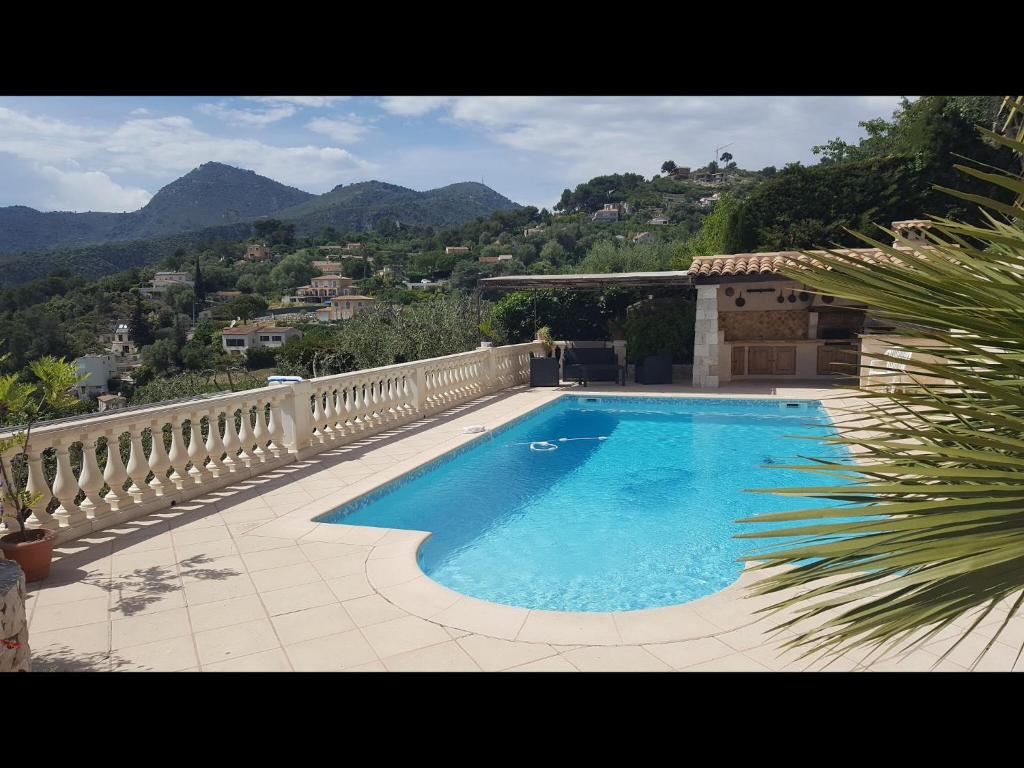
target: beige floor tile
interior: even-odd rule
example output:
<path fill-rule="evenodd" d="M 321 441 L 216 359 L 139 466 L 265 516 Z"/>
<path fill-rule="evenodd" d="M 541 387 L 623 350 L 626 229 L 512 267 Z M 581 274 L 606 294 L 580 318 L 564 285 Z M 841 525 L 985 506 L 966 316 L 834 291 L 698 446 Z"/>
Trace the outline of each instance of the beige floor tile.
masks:
<path fill-rule="evenodd" d="M 530 613 L 527 609 L 495 604 L 469 598 L 462 597 L 448 607 L 431 616 L 431 621 L 476 633 L 508 640 L 515 640 Z M 439 595 L 446 598 L 452 594 L 449 590 L 438 591 Z"/>
<path fill-rule="evenodd" d="M 109 618 L 112 620 L 156 613 L 185 606 L 185 593 L 178 578 L 168 581 L 157 580 L 149 583 L 132 583 L 130 588 L 116 588 L 111 591 L 109 606 Z"/>
<path fill-rule="evenodd" d="M 295 546 L 295 540 L 288 538 L 277 538 L 261 536 L 253 534 L 247 534 L 247 535 L 236 537 L 234 543 L 239 553 L 246 554 L 287 547 L 290 548 Z"/>
<path fill-rule="evenodd" d="M 590 646 L 561 654 L 563 658 L 582 671 L 594 672 L 615 671 L 672 671 L 671 667 L 638 646 Z"/>
<path fill-rule="evenodd" d="M 574 644 L 617 645 L 622 642 L 612 617 L 606 614 L 567 613 L 531 611 L 515 639 L 527 642 L 543 642 L 551 644 Z"/>
<path fill-rule="evenodd" d="M 175 546 L 184 546 L 231 539 L 231 533 L 224 525 L 212 525 L 207 527 L 176 529 L 172 531 L 171 535 Z"/>
<path fill-rule="evenodd" d="M 789 637 L 788 633 L 776 634 L 775 629 L 775 623 L 768 621 L 761 621 L 754 624 L 748 625 L 732 631 L 715 635 L 716 638 L 737 651 L 744 651 L 754 648 L 777 645 L 780 639 L 784 637 Z"/>
<path fill-rule="evenodd" d="M 280 615 L 273 617 L 272 622 L 282 643 L 289 645 L 327 635 L 339 634 L 352 629 L 356 626 L 343 607 L 339 603 L 326 605 Z"/>
<path fill-rule="evenodd" d="M 210 558 L 216 558 L 240 554 L 235 541 L 230 539 L 221 540 L 185 545 L 175 545 L 176 561 L 200 561 Z"/>
<path fill-rule="evenodd" d="M 84 625 L 109 620 L 109 594 L 98 597 L 78 600 L 74 602 L 51 605 L 40 605 L 34 609 L 30 626 L 31 634 Z"/>
<path fill-rule="evenodd" d="M 158 549 L 165 549 L 174 545 L 171 535 L 164 524 L 164 530 L 156 532 L 150 531 L 143 531 L 130 535 L 119 537 L 112 542 L 113 554 L 126 554 Z"/>
<path fill-rule="evenodd" d="M 728 656 L 735 653 L 734 649 L 717 639 L 713 638 L 702 638 L 694 640 L 671 643 L 652 644 L 645 647 L 650 653 L 674 669 L 680 669 L 711 660 Z"/>
<path fill-rule="evenodd" d="M 614 622 L 622 642 L 626 644 L 656 643 L 690 639 L 719 632 L 718 627 L 700 616 L 694 611 L 674 607 L 645 611 L 619 613 L 614 615 Z"/>
<path fill-rule="evenodd" d="M 511 668 L 506 671 L 513 672 L 579 672 L 576 668 L 562 657 L 558 656 L 554 656 Z"/>
<path fill-rule="evenodd" d="M 313 541 L 309 542 L 303 541 L 299 546 L 308 559 L 313 562 L 345 556 L 360 555 L 367 556 L 373 547 L 367 545 L 356 545 L 337 542 L 319 542 Z"/>
<path fill-rule="evenodd" d="M 389 671 L 398 672 L 411 672 L 416 671 L 433 672 L 456 671 L 481 671 L 469 655 L 460 647 L 455 640 L 440 644 L 391 656 L 383 659 L 383 663 Z"/>
<path fill-rule="evenodd" d="M 198 632 L 250 622 L 259 619 L 267 618 L 267 613 L 258 595 L 254 593 L 221 601 L 211 602 L 198 605 L 189 605 L 188 610 L 193 632 Z"/>
<path fill-rule="evenodd" d="M 260 619 L 249 622 L 196 633 L 195 640 L 200 662 L 205 665 L 264 651 L 279 647 L 280 643 L 269 619 Z"/>
<path fill-rule="evenodd" d="M 382 662 L 376 661 L 367 663 L 345 669 L 346 672 L 387 672 L 388 670 Z"/>
<path fill-rule="evenodd" d="M 428 618 L 454 607 L 465 598 L 460 594 L 445 588 L 424 576 L 401 584 L 381 588 L 380 592 L 389 600 L 407 612 L 424 618 Z M 509 624 L 507 613 L 501 610 L 505 606 L 496 606 L 500 611 L 480 610 L 476 611 L 477 623 L 487 623 L 489 618 L 491 624 Z M 525 617 L 525 611 L 509 636 L 513 637 Z M 467 631 L 475 627 L 465 626 Z"/>
<path fill-rule="evenodd" d="M 115 554 L 112 558 L 112 578 L 116 580 L 124 578 L 129 578 L 156 566 L 172 567 L 179 561 L 174 548 L 168 547 L 163 549 L 140 552 L 124 553 Z"/>
<path fill-rule="evenodd" d="M 333 558 L 317 560 L 313 564 L 318 573 L 325 579 L 334 579 L 356 574 L 364 574 L 365 568 L 366 554 L 361 553 L 343 555 Z"/>
<path fill-rule="evenodd" d="M 112 654 L 112 662 L 111 667 L 113 671 L 179 671 L 197 666 L 198 662 L 192 636 L 175 638 L 118 650 Z"/>
<path fill-rule="evenodd" d="M 918 649 L 906 654 L 901 654 L 893 658 L 884 659 L 867 666 L 866 670 L 874 672 L 923 672 L 930 671 L 939 662 L 939 656 L 924 649 Z"/>
<path fill-rule="evenodd" d="M 204 666 L 202 671 L 211 672 L 290 672 L 292 668 L 283 649 L 274 649 L 224 661 L 212 663 Z"/>
<path fill-rule="evenodd" d="M 192 633 L 187 608 L 174 608 L 166 611 L 116 620 L 111 623 L 111 646 L 114 650 L 188 635 Z"/>
<path fill-rule="evenodd" d="M 469 634 L 458 639 L 458 643 L 473 659 L 483 671 L 499 671 L 556 655 L 556 651 L 546 644 L 522 643 L 474 634 Z"/>
<path fill-rule="evenodd" d="M 190 581 L 184 585 L 185 598 L 189 606 L 200 605 L 206 603 L 221 601 L 257 592 L 247 573 L 222 579 L 198 581 Z"/>
<path fill-rule="evenodd" d="M 274 510 L 265 505 L 240 508 L 234 508 L 220 512 L 220 517 L 225 524 L 234 524 L 258 521 L 271 520 L 276 517 Z"/>
<path fill-rule="evenodd" d="M 227 555 L 218 557 L 197 557 L 184 560 L 178 566 L 183 585 L 196 582 L 222 581 L 231 578 L 244 576 L 247 570 L 243 559 L 238 555 Z"/>
<path fill-rule="evenodd" d="M 741 653 L 736 653 L 729 656 L 715 659 L 687 667 L 681 671 L 692 672 L 766 672 L 771 670 Z"/>
<path fill-rule="evenodd" d="M 280 615 L 309 608 L 340 602 L 324 582 L 317 582 L 283 589 L 260 593 L 260 597 L 264 604 L 270 616 Z"/>
<path fill-rule="evenodd" d="M 405 583 L 425 576 L 413 557 L 405 558 L 397 557 L 377 560 L 367 560 L 366 565 L 367 577 L 377 590 L 387 587 Z"/>
<path fill-rule="evenodd" d="M 285 650 L 295 671 L 338 671 L 378 661 L 377 656 L 358 629 L 315 639 L 287 646 Z"/>
<path fill-rule="evenodd" d="M 87 580 L 53 584 L 48 580 L 41 582 L 40 586 L 36 591 L 37 606 L 49 606 L 92 599 L 101 598 L 108 595 L 111 587 L 109 579 L 89 579 Z"/>
<path fill-rule="evenodd" d="M 364 574 L 360 573 L 335 579 L 331 579 L 327 581 L 327 585 L 339 600 L 344 601 L 375 594 L 374 588 L 370 585 Z"/>
<path fill-rule="evenodd" d="M 443 642 L 451 641 L 449 635 L 439 626 L 414 616 L 406 616 L 366 627 L 361 630 L 380 659 Z"/>
<path fill-rule="evenodd" d="M 32 656 L 32 667 L 35 672 L 56 671 L 108 671 L 110 667 L 110 623 L 106 621 L 96 623 L 44 632 L 31 631 L 29 640 Z"/>
<path fill-rule="evenodd" d="M 267 569 L 254 572 L 250 576 L 259 591 L 270 591 L 322 581 L 322 578 L 315 568 L 308 562 L 302 562 L 296 564 Z"/>
<path fill-rule="evenodd" d="M 380 595 L 372 594 L 367 596 L 345 601 L 343 604 L 346 611 L 358 627 L 364 627 L 403 617 L 407 615 L 405 611 L 391 603 Z"/>
<path fill-rule="evenodd" d="M 297 545 L 282 547 L 244 554 L 241 556 L 250 573 L 275 568 L 307 563 L 307 559 Z"/>

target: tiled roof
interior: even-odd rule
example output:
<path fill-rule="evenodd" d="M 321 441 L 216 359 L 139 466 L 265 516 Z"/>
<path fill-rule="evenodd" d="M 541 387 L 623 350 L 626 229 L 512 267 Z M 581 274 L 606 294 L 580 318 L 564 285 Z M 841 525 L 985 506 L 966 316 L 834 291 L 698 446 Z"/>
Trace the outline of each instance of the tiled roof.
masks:
<path fill-rule="evenodd" d="M 377 301 L 372 297 L 361 295 L 340 295 L 342 296 L 332 297 L 331 300 L 334 303 L 339 303 L 345 301 L 357 300 L 358 301 Z"/>
<path fill-rule="evenodd" d="M 750 276 L 778 274 L 781 266 L 798 267 L 802 269 L 823 267 L 822 263 L 803 253 L 794 251 L 751 253 L 697 257 L 688 270 L 690 277 Z M 872 248 L 863 249 L 838 249 L 839 253 L 857 258 L 867 265 L 882 264 L 900 265 L 901 261 L 880 250 Z M 812 254 L 828 255 L 826 251 L 811 251 Z"/>
<path fill-rule="evenodd" d="M 246 325 L 232 327 L 222 330 L 222 335 L 247 335 L 256 332 L 264 333 L 268 332 L 275 333 L 279 333 L 295 331 L 295 328 L 287 327 L 281 327 L 269 326 L 265 327 Z"/>

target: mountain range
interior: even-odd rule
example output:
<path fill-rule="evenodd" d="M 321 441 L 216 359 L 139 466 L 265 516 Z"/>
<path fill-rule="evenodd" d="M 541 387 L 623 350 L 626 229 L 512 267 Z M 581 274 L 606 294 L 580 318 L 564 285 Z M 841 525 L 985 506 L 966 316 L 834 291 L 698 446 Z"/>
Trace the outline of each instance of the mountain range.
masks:
<path fill-rule="evenodd" d="M 261 218 L 275 218 L 295 224 L 297 235 L 311 234 L 330 226 L 340 231 L 372 229 L 379 221 L 390 220 L 409 226 L 429 226 L 440 228 L 459 225 L 496 211 L 513 209 L 520 206 L 481 183 L 465 182 L 422 192 L 374 180 L 339 186 L 319 196 L 280 183 L 251 171 L 209 161 L 159 190 L 143 208 L 129 213 L 86 212 L 41 212 L 25 206 L 0 207 L 0 254 L 16 254 L 138 241 L 209 230 L 211 235 L 241 229 L 235 225 L 250 223 Z"/>

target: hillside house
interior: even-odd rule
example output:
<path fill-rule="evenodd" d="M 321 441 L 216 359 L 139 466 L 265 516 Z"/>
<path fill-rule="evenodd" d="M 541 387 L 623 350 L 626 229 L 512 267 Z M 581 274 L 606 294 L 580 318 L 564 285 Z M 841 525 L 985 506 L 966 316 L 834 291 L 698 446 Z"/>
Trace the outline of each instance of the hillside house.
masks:
<path fill-rule="evenodd" d="M 617 203 L 610 203 L 604 205 L 603 209 L 595 212 L 592 216 L 592 222 L 609 221 L 618 221 L 619 215 L 619 208 Z"/>
<path fill-rule="evenodd" d="M 72 361 L 78 377 L 85 377 L 83 381 L 71 390 L 73 396 L 82 401 L 95 397 L 106 395 L 109 391 L 108 382 L 117 375 L 120 363 L 119 356 L 115 354 L 90 354 L 78 358 Z"/>
<path fill-rule="evenodd" d="M 317 310 L 316 315 L 319 321 L 325 322 L 350 319 L 360 312 L 376 304 L 376 298 L 360 295 L 346 295 L 332 298 L 329 306 Z"/>
<path fill-rule="evenodd" d="M 703 197 L 698 200 L 698 206 L 703 208 L 707 208 L 712 206 L 719 201 L 721 197 L 720 193 L 717 192 L 710 196 Z"/>
<path fill-rule="evenodd" d="M 194 281 L 191 274 L 187 272 L 177 272 L 163 271 L 155 274 L 152 282 L 147 286 L 140 287 L 140 293 L 147 296 L 156 295 L 161 295 L 166 292 L 168 288 L 175 286 L 194 287 Z"/>
<path fill-rule="evenodd" d="M 661 226 L 668 225 L 670 222 L 669 218 L 662 216 L 656 216 L 651 219 L 648 223 L 655 226 Z"/>
<path fill-rule="evenodd" d="M 339 253 L 339 254 L 345 250 L 345 246 L 341 245 L 331 244 L 333 245 L 323 245 L 317 246 L 317 250 L 323 252 L 330 254 L 335 253 Z"/>
<path fill-rule="evenodd" d="M 814 268 L 814 258 L 797 251 L 703 256 L 695 259 L 688 272 L 697 290 L 693 373 L 693 386 L 715 388 L 726 382 L 749 380 L 825 380 L 850 370 L 860 356 L 863 333 L 873 327 L 865 305 L 828 296 L 816 295 L 800 283 L 782 276 L 780 267 Z M 912 256 L 928 249 L 924 231 L 932 224 L 924 220 L 893 222 L 892 228 L 913 244 L 897 240 L 893 246 Z M 875 248 L 839 249 L 862 262 L 867 270 L 879 265 L 898 265 L 903 262 Z"/>
<path fill-rule="evenodd" d="M 110 410 L 114 410 L 127 407 L 127 399 L 123 396 L 115 394 L 105 394 L 97 397 L 98 406 L 96 411 L 101 412 Z"/>
<path fill-rule="evenodd" d="M 257 262 L 266 261 L 270 259 L 272 255 L 271 249 L 264 243 L 260 244 L 249 244 L 246 249 L 243 259 L 252 262 Z"/>
<path fill-rule="evenodd" d="M 479 263 L 491 264 L 514 260 L 514 256 L 510 254 L 502 254 L 504 255 L 492 256 L 482 256 L 478 258 Z"/>
<path fill-rule="evenodd" d="M 343 264 L 339 261 L 331 261 L 313 261 L 311 265 L 325 275 L 340 275 L 343 271 Z M 334 246 L 340 249 L 342 246 Z"/>
<path fill-rule="evenodd" d="M 354 279 L 337 275 L 325 275 L 311 278 L 310 285 L 299 287 L 296 291 L 296 296 L 303 298 L 310 298 L 325 299 L 351 292 Z"/>
<path fill-rule="evenodd" d="M 538 226 L 524 229 L 524 237 L 529 237 L 535 235 L 540 235 L 544 233 L 544 229 L 543 226 Z"/>
<path fill-rule="evenodd" d="M 446 288 L 449 284 L 449 280 L 442 280 L 432 281 L 427 279 L 423 279 L 418 282 L 412 282 L 406 281 L 404 284 L 407 290 L 438 290 Z"/>
<path fill-rule="evenodd" d="M 362 244 L 357 242 L 355 243 L 348 243 L 344 246 L 344 250 L 349 252 L 353 252 L 362 249 Z"/>
<path fill-rule="evenodd" d="M 667 172 L 667 178 L 684 179 L 688 179 L 691 174 L 691 169 L 688 167 L 677 167 Z"/>
<path fill-rule="evenodd" d="M 459 246 L 449 246 L 445 248 L 445 255 L 452 255 L 467 254 L 471 251 L 469 247 Z"/>
<path fill-rule="evenodd" d="M 280 347 L 289 340 L 293 338 L 301 338 L 302 334 L 298 329 L 289 327 L 246 325 L 239 325 L 222 330 L 222 348 L 231 354 L 242 353 L 255 348 L 275 348 Z"/>
<path fill-rule="evenodd" d="M 653 235 L 648 232 L 643 232 L 636 234 L 632 239 L 632 243 L 637 244 L 651 242 L 654 240 Z"/>
<path fill-rule="evenodd" d="M 237 290 L 228 290 L 224 291 L 217 291 L 206 295 L 206 300 L 212 304 L 224 304 L 239 298 L 243 295 L 241 291 Z"/>

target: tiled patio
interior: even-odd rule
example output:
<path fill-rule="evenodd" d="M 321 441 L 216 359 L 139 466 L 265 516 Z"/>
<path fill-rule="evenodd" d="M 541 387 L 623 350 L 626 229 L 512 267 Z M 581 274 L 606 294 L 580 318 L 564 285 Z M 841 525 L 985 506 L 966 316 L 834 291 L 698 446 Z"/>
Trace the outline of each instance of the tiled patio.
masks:
<path fill-rule="evenodd" d="M 348 444 L 189 502 L 61 546 L 50 579 L 30 586 L 30 642 L 35 670 L 294 671 L 753 671 L 818 669 L 824 666 L 778 650 L 779 641 L 762 634 L 771 624 L 751 615 L 765 600 L 740 598 L 748 576 L 723 592 L 679 607 L 617 614 L 568 614 L 524 610 L 486 603 L 444 589 L 422 574 L 415 562 L 416 549 L 426 533 L 315 523 L 310 519 L 478 436 L 461 433 L 471 423 L 494 428 L 568 391 L 517 387 L 359 442 Z M 827 670 L 963 670 L 970 665 L 1006 615 L 1000 610 L 942 663 L 934 664 L 962 630 L 957 628 L 912 653 L 876 660 L 858 652 L 834 661 Z M 1010 670 L 1024 638 L 1024 619 L 1015 618 L 976 669 Z M 700 396 L 821 397 L 823 390 L 750 384 Z M 591 387 L 585 393 L 665 395 L 696 394 L 684 387 Z"/>

